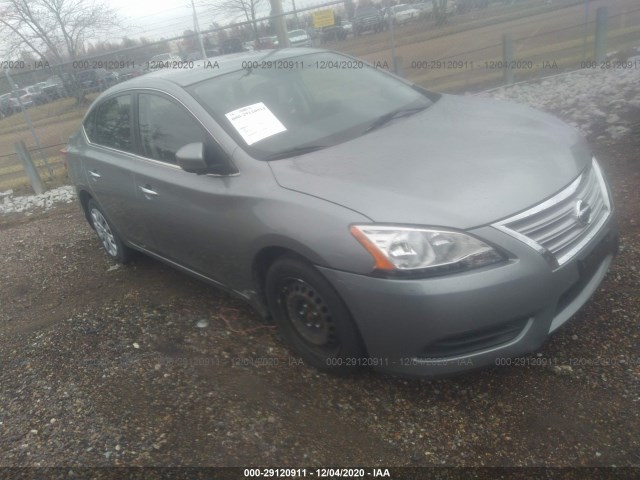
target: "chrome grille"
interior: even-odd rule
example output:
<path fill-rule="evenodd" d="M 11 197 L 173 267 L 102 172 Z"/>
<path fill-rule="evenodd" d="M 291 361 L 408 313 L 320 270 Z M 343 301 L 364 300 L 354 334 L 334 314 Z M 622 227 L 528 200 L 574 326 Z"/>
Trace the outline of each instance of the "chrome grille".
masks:
<path fill-rule="evenodd" d="M 559 265 L 566 263 L 599 231 L 611 212 L 611 207 L 605 181 L 598 165 L 594 158 L 591 166 L 566 188 L 548 200 L 529 210 L 493 225 L 497 228 L 521 240 L 547 256 L 551 255 Z"/>

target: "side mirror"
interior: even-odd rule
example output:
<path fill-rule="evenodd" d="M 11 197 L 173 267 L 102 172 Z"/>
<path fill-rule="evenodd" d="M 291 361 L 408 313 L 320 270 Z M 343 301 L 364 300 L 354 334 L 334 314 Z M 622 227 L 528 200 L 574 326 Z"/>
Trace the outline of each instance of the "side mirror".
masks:
<path fill-rule="evenodd" d="M 209 167 L 206 162 L 205 157 L 205 148 L 203 143 L 198 142 L 196 143 L 192 143 L 182 146 L 176 153 L 176 159 L 179 166 L 187 172 L 199 174 L 203 174 L 209 172 Z"/>

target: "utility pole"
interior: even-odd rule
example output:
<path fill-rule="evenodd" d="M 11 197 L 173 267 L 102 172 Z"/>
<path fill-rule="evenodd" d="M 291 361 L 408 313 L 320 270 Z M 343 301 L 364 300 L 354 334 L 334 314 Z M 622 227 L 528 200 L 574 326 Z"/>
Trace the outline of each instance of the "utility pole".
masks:
<path fill-rule="evenodd" d="M 286 48 L 290 46 L 286 28 L 286 23 L 283 14 L 282 5 L 281 0 L 270 0 L 271 8 L 271 16 L 274 17 L 274 21 L 278 38 L 278 42 L 279 48 Z"/>
<path fill-rule="evenodd" d="M 292 3 L 294 15 L 296 29 L 300 29 L 296 6 L 295 4 L 295 0 L 292 0 Z"/>
<path fill-rule="evenodd" d="M 195 7 L 194 0 L 191 0 L 191 4 L 193 13 L 193 17 L 194 27 L 199 43 L 203 60 L 207 60 L 207 57 L 205 49 L 200 31 Z"/>
<path fill-rule="evenodd" d="M 595 46 L 595 56 L 594 60 L 597 62 L 603 62 L 606 58 L 607 50 L 608 8 L 606 7 L 599 7 L 596 11 L 596 23 Z"/>

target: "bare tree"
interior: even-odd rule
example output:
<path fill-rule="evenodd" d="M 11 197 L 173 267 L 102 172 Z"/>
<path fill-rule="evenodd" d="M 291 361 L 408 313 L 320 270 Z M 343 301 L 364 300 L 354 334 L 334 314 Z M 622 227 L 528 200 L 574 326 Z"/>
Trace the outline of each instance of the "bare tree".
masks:
<path fill-rule="evenodd" d="M 436 22 L 437 25 L 441 25 L 448 22 L 448 9 L 447 0 L 433 0 L 433 11 Z"/>
<path fill-rule="evenodd" d="M 205 5 L 209 7 L 213 13 L 230 17 L 243 17 L 246 22 L 251 22 L 255 40 L 257 40 L 259 36 L 256 20 L 258 11 L 264 3 L 264 0 L 210 0 Z"/>
<path fill-rule="evenodd" d="M 118 24 L 115 11 L 100 0 L 6 0 L 0 4 L 0 39 L 7 48 L 7 52 L 24 50 L 31 51 L 42 60 L 61 64 L 66 60 L 74 60 L 83 52 L 86 41 L 108 31 Z"/>

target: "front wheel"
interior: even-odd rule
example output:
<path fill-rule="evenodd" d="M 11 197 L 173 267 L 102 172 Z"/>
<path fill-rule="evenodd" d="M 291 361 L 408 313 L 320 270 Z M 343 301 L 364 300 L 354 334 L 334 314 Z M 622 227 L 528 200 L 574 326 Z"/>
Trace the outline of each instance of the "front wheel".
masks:
<path fill-rule="evenodd" d="M 91 224 L 95 231 L 101 243 L 109 257 L 120 263 L 126 263 L 131 257 L 132 251 L 124 244 L 111 225 L 103 212 L 97 203 L 92 199 L 88 202 L 87 207 Z"/>
<path fill-rule="evenodd" d="M 345 373 L 356 370 L 365 353 L 359 333 L 343 301 L 325 278 L 310 264 L 294 256 L 287 255 L 277 260 L 268 271 L 265 288 L 268 304 L 280 334 L 287 344 L 308 363 L 319 370 L 336 373 Z"/>

